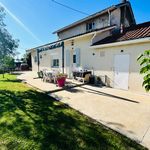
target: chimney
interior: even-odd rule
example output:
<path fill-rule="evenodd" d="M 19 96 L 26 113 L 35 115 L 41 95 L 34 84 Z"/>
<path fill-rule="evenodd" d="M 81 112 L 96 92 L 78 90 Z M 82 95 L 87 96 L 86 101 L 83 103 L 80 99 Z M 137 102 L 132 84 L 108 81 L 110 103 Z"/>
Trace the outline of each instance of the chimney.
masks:
<path fill-rule="evenodd" d="M 126 3 L 128 1 L 126 0 L 121 0 L 121 3 Z"/>

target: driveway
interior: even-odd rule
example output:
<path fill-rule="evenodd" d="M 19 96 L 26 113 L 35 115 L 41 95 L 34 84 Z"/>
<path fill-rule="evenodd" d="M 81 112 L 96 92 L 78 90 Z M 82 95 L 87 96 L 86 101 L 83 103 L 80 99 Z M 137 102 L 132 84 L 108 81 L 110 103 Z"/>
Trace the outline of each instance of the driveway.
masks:
<path fill-rule="evenodd" d="M 25 72 L 17 77 L 23 80 L 29 84 L 41 90 L 47 92 L 51 96 L 55 97 L 56 99 L 61 101 L 67 104 L 73 108 L 92 118 L 105 125 L 131 138 L 142 144 L 150 149 L 150 95 L 120 90 L 109 88 L 104 88 L 96 87 L 88 85 L 83 85 L 79 83 L 74 87 L 63 89 L 57 87 L 53 84 L 48 83 L 44 83 L 39 79 L 36 78 L 36 73 L 30 72 Z"/>

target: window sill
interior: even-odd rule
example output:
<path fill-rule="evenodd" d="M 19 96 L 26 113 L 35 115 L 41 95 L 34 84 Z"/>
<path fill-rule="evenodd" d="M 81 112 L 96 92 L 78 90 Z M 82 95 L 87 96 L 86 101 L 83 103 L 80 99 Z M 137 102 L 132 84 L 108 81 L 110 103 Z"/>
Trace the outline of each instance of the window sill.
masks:
<path fill-rule="evenodd" d="M 51 66 L 51 68 L 59 68 L 59 66 Z"/>

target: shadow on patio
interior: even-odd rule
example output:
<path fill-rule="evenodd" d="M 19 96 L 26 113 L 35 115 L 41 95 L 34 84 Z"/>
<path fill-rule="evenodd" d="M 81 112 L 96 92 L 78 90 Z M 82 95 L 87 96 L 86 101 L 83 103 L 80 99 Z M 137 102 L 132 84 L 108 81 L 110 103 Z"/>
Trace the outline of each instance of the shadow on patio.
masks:
<path fill-rule="evenodd" d="M 85 85 L 87 84 L 76 84 L 74 83 L 73 85 L 69 86 L 67 86 L 63 88 L 58 89 L 45 92 L 47 94 L 51 94 L 63 91 L 67 91 L 73 93 L 81 93 L 85 92 L 94 94 L 99 95 L 105 96 L 107 97 L 111 97 L 115 99 L 113 100 L 122 100 L 133 103 L 138 103 L 136 104 L 140 103 L 140 102 L 130 99 L 124 97 L 118 96 L 111 94 L 107 93 L 92 89 L 93 86 L 90 87 L 92 88 L 87 88 Z"/>

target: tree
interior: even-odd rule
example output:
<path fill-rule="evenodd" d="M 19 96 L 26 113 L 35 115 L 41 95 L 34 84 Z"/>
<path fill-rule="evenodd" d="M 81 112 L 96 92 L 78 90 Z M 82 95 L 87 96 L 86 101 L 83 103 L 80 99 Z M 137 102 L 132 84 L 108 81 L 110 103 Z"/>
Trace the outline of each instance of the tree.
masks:
<path fill-rule="evenodd" d="M 32 66 L 31 57 L 31 53 L 27 53 L 23 55 L 23 59 L 22 57 L 21 60 L 22 62 L 27 64 L 30 69 Z"/>
<path fill-rule="evenodd" d="M 19 40 L 13 39 L 12 35 L 10 34 L 6 28 L 6 26 L 4 22 L 5 15 L 4 8 L 3 9 L 0 5 L 0 65 L 3 70 L 5 69 L 5 59 L 7 59 L 9 57 L 7 56 L 12 57 L 15 55 L 16 48 L 18 48 L 18 46 Z M 3 72 L 3 76 L 4 78 L 4 74 Z M 5 58 L 6 56 L 7 58 Z"/>
<path fill-rule="evenodd" d="M 150 50 L 146 50 L 144 53 L 139 56 L 137 60 L 139 61 L 141 67 L 140 72 L 140 73 L 144 75 L 144 77 L 143 80 L 144 78 L 143 85 L 145 88 L 145 89 L 147 92 L 150 91 Z"/>
<path fill-rule="evenodd" d="M 10 56 L 5 56 L 4 59 L 4 67 L 7 68 L 14 68 L 15 62 L 14 63 L 14 58 Z"/>

